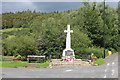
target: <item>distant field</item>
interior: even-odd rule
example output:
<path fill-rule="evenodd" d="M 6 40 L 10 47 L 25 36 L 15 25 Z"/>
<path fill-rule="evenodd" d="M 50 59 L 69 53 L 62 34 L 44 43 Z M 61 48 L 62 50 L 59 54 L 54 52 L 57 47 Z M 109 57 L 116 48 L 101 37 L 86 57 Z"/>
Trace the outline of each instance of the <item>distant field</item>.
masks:
<path fill-rule="evenodd" d="M 26 29 L 30 29 L 28 28 L 11 28 L 7 29 L 4 29 L 0 30 L 0 34 L 2 32 L 8 32 L 21 30 Z"/>

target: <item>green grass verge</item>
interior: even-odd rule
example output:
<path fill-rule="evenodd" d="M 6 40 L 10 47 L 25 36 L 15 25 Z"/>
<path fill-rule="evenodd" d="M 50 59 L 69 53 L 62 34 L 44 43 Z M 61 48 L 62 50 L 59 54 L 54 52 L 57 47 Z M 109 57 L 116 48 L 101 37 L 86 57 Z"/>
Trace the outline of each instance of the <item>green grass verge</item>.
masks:
<path fill-rule="evenodd" d="M 42 67 L 48 67 L 49 65 L 49 61 L 45 61 L 47 62 L 41 63 L 36 65 L 37 68 Z"/>
<path fill-rule="evenodd" d="M 95 61 L 93 63 L 98 65 L 102 65 L 106 63 L 104 59 L 102 58 L 100 58 Z"/>
<path fill-rule="evenodd" d="M 23 67 L 28 66 L 28 62 L 22 61 L 0 61 L 0 67 L 8 67 L 12 68 Z"/>

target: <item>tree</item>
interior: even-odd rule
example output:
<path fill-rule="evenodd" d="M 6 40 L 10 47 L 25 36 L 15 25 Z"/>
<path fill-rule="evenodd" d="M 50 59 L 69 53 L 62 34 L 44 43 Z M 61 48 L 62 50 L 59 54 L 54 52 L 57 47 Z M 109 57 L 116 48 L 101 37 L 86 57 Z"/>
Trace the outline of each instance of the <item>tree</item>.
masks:
<path fill-rule="evenodd" d="M 7 52 L 7 54 L 11 55 L 20 54 L 22 56 L 27 57 L 27 55 L 35 54 L 36 46 L 36 41 L 33 37 L 25 35 L 23 36 L 18 36 L 20 37 L 14 36 L 10 36 L 7 38 L 3 40 L 3 46 L 4 44 L 3 49 L 3 54 L 6 55 L 6 50 Z"/>
<path fill-rule="evenodd" d="M 31 54 L 35 54 L 39 52 L 39 55 L 42 55 L 51 53 L 53 54 L 53 58 L 61 58 L 62 53 L 64 48 L 65 48 L 65 40 L 66 34 L 63 32 L 66 28 L 67 24 L 71 24 L 71 29 L 75 30 L 73 34 L 71 34 L 72 42 L 72 47 L 75 51 L 75 53 L 77 56 L 82 53 L 89 54 L 87 53 L 95 52 L 100 55 L 102 49 L 103 50 L 104 45 L 103 47 L 104 41 L 103 43 L 104 36 L 105 38 L 105 43 L 106 47 L 104 48 L 108 49 L 111 48 L 117 50 L 115 51 L 119 51 L 120 47 L 118 46 L 120 45 L 118 39 L 120 31 L 119 27 L 118 29 L 119 23 L 118 17 L 119 11 L 119 7 L 118 9 L 109 7 L 110 6 L 106 5 L 105 10 L 106 11 L 105 15 L 104 14 L 104 12 L 103 3 L 98 3 L 96 6 L 96 2 L 92 3 L 85 2 L 83 6 L 79 6 L 81 7 L 77 10 L 70 10 L 62 12 L 39 13 L 30 11 L 25 11 L 13 14 L 14 13 L 3 13 L 3 26 L 2 24 L 3 32 L 3 53 L 6 55 L 11 55 L 15 53 L 18 53 L 25 56 L 30 53 Z M 104 26 L 103 27 L 104 21 L 104 16 L 105 16 L 106 20 L 106 25 Z M 27 42 L 27 37 L 29 41 L 33 44 L 31 44 Z M 6 28 L 10 28 L 13 29 L 12 31 Z M 39 42 L 36 40 L 41 39 Z M 36 46 L 36 42 L 38 42 L 37 44 Z M 105 33 L 105 36 L 103 34 Z M 18 44 L 16 42 L 17 40 Z"/>

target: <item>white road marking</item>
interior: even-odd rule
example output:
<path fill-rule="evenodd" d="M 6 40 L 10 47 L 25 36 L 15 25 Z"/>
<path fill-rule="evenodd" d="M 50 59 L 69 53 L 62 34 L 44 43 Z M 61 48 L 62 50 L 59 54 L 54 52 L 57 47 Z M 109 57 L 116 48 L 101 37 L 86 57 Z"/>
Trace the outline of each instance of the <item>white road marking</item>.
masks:
<path fill-rule="evenodd" d="M 107 69 L 103 70 L 106 72 L 107 72 Z"/>
<path fill-rule="evenodd" d="M 111 65 L 109 64 L 111 63 L 107 63 L 107 66 Z"/>
<path fill-rule="evenodd" d="M 106 75 L 103 77 L 106 78 Z"/>
<path fill-rule="evenodd" d="M 69 72 L 74 70 L 70 69 L 68 70 L 67 70 L 64 72 Z"/>
<path fill-rule="evenodd" d="M 114 74 L 115 73 L 112 73 L 112 77 Z"/>
<path fill-rule="evenodd" d="M 113 72 L 115 72 L 114 68 L 112 71 Z"/>
<path fill-rule="evenodd" d="M 115 72 L 114 68 L 113 70 L 112 68 L 112 74 L 111 75 L 113 76 Z"/>
<path fill-rule="evenodd" d="M 116 63 L 112 62 L 112 66 L 113 65 Z"/>
<path fill-rule="evenodd" d="M 113 75 L 115 72 L 112 72 Z"/>

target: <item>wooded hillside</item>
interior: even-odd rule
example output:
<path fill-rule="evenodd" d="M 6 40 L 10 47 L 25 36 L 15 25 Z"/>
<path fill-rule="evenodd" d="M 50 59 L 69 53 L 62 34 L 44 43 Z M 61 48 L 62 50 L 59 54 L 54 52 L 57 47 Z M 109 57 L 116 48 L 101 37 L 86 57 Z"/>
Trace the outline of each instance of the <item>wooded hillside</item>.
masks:
<path fill-rule="evenodd" d="M 3 13 L 2 16 L 2 29 L 4 29 L 0 31 L 2 33 L 3 47 L 3 54 L 6 55 L 14 55 L 19 54 L 22 56 L 26 56 L 32 54 L 42 55 L 51 53 L 53 54 L 53 58 L 61 58 L 63 50 L 64 48 L 65 50 L 65 41 L 66 33 L 63 31 L 67 28 L 67 24 L 70 24 L 73 31 L 71 35 L 72 40 L 71 41 L 71 46 L 72 48 L 75 52 L 77 58 L 78 58 L 82 57 L 79 55 L 93 53 L 98 57 L 103 57 L 104 45 L 105 43 L 105 48 L 107 52 L 110 48 L 113 52 L 120 51 L 120 46 L 118 38 L 119 30 L 118 12 L 119 12 L 118 8 L 112 8 L 107 5 L 106 4 L 105 11 L 105 16 L 104 13 L 103 3 L 98 4 L 94 3 L 90 4 L 86 2 L 85 1 L 84 6 L 80 6 L 78 10 L 72 10 L 61 12 L 40 13 L 29 11 L 31 10 L 21 12 L 13 13 Z M 104 16 L 105 17 L 105 21 L 106 23 L 104 27 Z"/>

